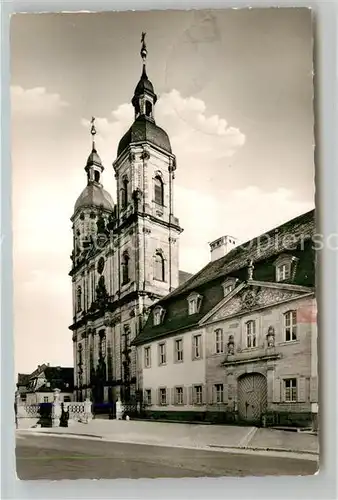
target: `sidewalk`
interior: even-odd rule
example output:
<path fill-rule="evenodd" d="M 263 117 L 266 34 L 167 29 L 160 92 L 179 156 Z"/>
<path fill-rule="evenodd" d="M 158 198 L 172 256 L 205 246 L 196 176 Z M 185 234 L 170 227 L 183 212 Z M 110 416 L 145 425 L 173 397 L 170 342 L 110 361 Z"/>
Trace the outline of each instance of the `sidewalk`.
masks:
<path fill-rule="evenodd" d="M 106 441 L 191 448 L 228 449 L 267 451 L 310 454 L 314 460 L 319 451 L 318 437 L 310 434 L 298 433 L 287 431 L 249 427 L 224 426 L 212 425 L 208 426 L 195 424 L 181 424 L 157 422 L 104 420 L 96 419 L 87 424 L 73 423 L 67 428 L 36 428 L 26 429 L 26 432 L 32 432 L 83 437 L 102 439 Z"/>

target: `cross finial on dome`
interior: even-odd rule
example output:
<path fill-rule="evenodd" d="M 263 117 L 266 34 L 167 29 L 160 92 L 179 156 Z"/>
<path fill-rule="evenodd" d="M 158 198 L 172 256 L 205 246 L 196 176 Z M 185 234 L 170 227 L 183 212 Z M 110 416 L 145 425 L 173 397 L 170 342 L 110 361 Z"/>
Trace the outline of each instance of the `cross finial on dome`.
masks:
<path fill-rule="evenodd" d="M 92 143 L 92 148 L 94 151 L 95 147 L 95 141 L 94 139 L 97 132 L 96 130 L 95 123 L 95 117 L 92 117 L 91 122 L 91 127 Z"/>
<path fill-rule="evenodd" d="M 145 39 L 146 35 L 146 32 L 142 32 L 141 37 L 141 49 L 140 54 L 144 64 L 145 64 L 146 59 L 147 55 L 147 51 Z"/>

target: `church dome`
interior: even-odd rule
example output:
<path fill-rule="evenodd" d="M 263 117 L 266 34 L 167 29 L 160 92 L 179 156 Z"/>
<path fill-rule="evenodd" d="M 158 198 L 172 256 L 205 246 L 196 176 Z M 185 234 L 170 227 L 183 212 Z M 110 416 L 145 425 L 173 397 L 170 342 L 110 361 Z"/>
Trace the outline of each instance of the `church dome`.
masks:
<path fill-rule="evenodd" d="M 148 142 L 170 153 L 172 152 L 169 138 L 166 132 L 155 124 L 153 120 L 151 120 L 142 114 L 135 121 L 119 142 L 117 155 L 119 156 L 129 145 L 140 142 Z"/>
<path fill-rule="evenodd" d="M 78 198 L 75 204 L 74 212 L 81 208 L 88 207 L 101 207 L 107 210 L 113 211 L 114 203 L 109 193 L 100 186 L 99 184 L 89 183 Z"/>

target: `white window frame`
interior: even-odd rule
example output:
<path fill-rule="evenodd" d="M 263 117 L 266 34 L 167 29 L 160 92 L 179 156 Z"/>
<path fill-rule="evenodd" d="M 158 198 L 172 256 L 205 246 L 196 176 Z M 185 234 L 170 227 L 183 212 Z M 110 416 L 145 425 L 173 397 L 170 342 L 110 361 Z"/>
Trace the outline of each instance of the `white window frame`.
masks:
<path fill-rule="evenodd" d="M 297 311 L 295 310 L 290 310 L 284 313 L 284 341 L 287 342 L 292 342 L 297 341 L 297 331 L 298 327 L 297 322 Z"/>
<path fill-rule="evenodd" d="M 288 378 L 283 380 L 284 398 L 284 402 L 289 403 L 294 403 L 298 401 L 297 393 L 298 387 L 298 383 L 297 378 L 293 377 L 292 378 Z"/>
<path fill-rule="evenodd" d="M 183 405 L 184 403 L 184 390 L 182 386 L 178 387 L 175 387 L 175 404 L 178 405 Z"/>
<path fill-rule="evenodd" d="M 286 262 L 282 263 L 276 268 L 277 274 L 277 282 L 281 282 L 286 280 L 290 278 L 290 267 L 291 267 L 290 263 L 284 263 Z"/>
<path fill-rule="evenodd" d="M 192 338 L 193 344 L 193 359 L 201 359 L 202 357 L 202 335 L 200 334 L 195 334 L 197 335 L 193 335 L 193 340 Z"/>
<path fill-rule="evenodd" d="M 183 362 L 184 357 L 183 356 L 183 338 L 178 338 L 180 339 L 174 339 L 175 357 L 175 362 Z"/>
<path fill-rule="evenodd" d="M 151 366 L 151 346 L 147 346 L 145 347 L 144 348 L 144 367 L 146 368 L 150 368 Z"/>
<path fill-rule="evenodd" d="M 256 321 L 254 320 L 250 320 L 245 323 L 246 341 L 246 348 L 251 349 L 257 347 L 256 326 Z"/>
<path fill-rule="evenodd" d="M 152 406 L 152 393 L 151 389 L 145 389 L 145 400 L 146 398 L 145 404 L 150 406 L 151 404 Z"/>
<path fill-rule="evenodd" d="M 224 403 L 224 385 L 220 383 L 219 384 L 215 384 L 215 395 L 216 403 Z"/>
<path fill-rule="evenodd" d="M 158 306 L 153 309 L 153 322 L 154 326 L 157 326 L 161 324 L 163 320 L 164 314 L 164 310 L 162 307 Z"/>
<path fill-rule="evenodd" d="M 190 299 L 189 302 L 189 315 L 196 314 L 197 312 L 197 299 Z"/>
<path fill-rule="evenodd" d="M 193 392 L 194 404 L 198 405 L 202 405 L 203 401 L 203 389 L 202 385 L 196 385 L 194 386 L 193 387 Z"/>
<path fill-rule="evenodd" d="M 224 297 L 230 293 L 235 287 L 238 280 L 237 278 L 227 278 L 222 284 L 223 289 Z"/>
<path fill-rule="evenodd" d="M 159 365 L 161 366 L 166 365 L 167 359 L 166 347 L 166 343 L 164 342 L 162 342 L 158 344 L 159 354 Z"/>
<path fill-rule="evenodd" d="M 167 389 L 163 387 L 161 387 L 160 389 L 159 387 L 160 400 L 159 402 L 161 406 L 167 405 Z M 165 396 L 163 400 L 163 395 Z"/>
<path fill-rule="evenodd" d="M 218 328 L 214 331 L 215 335 L 215 354 L 220 354 L 224 353 L 224 333 L 222 328 Z M 220 339 L 219 337 L 220 335 Z"/>
<path fill-rule="evenodd" d="M 43 402 L 46 403 L 50 402 L 49 401 L 49 397 L 48 396 L 44 396 L 43 398 Z"/>
<path fill-rule="evenodd" d="M 201 306 L 202 300 L 202 296 L 195 292 L 192 292 L 187 299 L 188 301 L 188 314 L 190 315 L 197 314 L 199 311 Z"/>

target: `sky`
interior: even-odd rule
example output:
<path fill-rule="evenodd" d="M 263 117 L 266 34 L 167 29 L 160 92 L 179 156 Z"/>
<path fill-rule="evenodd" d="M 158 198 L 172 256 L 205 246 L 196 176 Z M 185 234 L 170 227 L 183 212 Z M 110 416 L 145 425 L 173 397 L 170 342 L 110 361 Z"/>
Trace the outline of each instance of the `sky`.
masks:
<path fill-rule="evenodd" d="M 52 365 L 72 366 L 72 338 L 68 326 L 72 323 L 71 279 L 68 275 L 71 265 L 72 235 L 70 218 L 77 198 L 86 184 L 85 164 L 91 148 L 89 120 L 95 115 L 97 128 L 97 148 L 105 167 L 102 182 L 116 200 L 113 165 L 119 140 L 132 123 L 133 111 L 130 101 L 141 73 L 140 40 L 142 31 L 147 32 L 147 72 L 159 98 L 155 110 L 156 123 L 168 132 L 177 161 L 174 210 L 184 230 L 180 238 L 180 269 L 194 273 L 210 261 L 209 242 L 226 233 L 246 241 L 314 207 L 314 172 L 312 32 L 310 9 L 267 8 L 217 11 L 165 11 L 77 14 L 16 14 L 11 18 L 12 199 L 14 270 L 14 331 L 16 371 L 31 373 L 39 363 L 48 362 Z"/>

